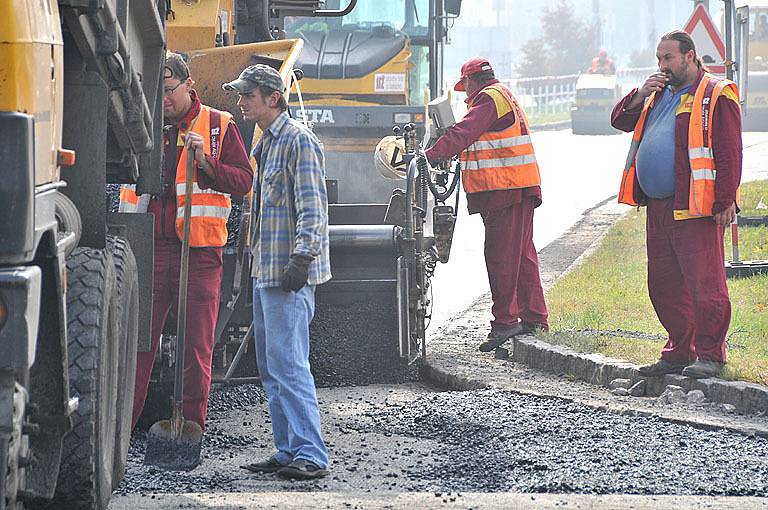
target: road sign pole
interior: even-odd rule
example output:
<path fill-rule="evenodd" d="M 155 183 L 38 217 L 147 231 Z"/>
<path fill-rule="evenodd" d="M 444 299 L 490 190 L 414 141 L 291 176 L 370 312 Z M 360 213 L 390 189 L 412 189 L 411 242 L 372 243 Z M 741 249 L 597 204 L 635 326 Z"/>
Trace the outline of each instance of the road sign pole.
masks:
<path fill-rule="evenodd" d="M 694 9 L 697 5 L 702 4 L 707 10 L 708 12 L 709 8 L 709 0 L 694 0 Z"/>

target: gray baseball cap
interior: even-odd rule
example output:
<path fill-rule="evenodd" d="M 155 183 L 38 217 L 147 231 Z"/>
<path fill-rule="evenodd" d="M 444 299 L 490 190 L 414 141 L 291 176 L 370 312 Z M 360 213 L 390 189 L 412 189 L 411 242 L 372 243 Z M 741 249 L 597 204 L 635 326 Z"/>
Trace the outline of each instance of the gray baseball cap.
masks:
<path fill-rule="evenodd" d="M 283 93 L 285 92 L 285 85 L 281 76 L 274 68 L 264 64 L 255 64 L 244 69 L 236 80 L 223 84 L 222 87 L 224 90 L 233 91 L 243 94 L 250 93 L 259 86 L 264 86 Z"/>

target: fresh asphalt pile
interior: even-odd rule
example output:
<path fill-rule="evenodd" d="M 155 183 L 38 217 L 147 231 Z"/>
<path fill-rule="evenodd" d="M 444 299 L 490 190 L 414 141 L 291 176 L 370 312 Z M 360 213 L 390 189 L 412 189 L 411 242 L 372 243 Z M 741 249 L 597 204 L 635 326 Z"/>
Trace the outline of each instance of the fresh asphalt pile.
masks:
<path fill-rule="evenodd" d="M 127 477 L 117 491 L 121 494 L 264 491 L 405 492 L 419 491 L 440 494 L 467 492 L 537 492 L 599 494 L 736 495 L 768 496 L 768 440 L 722 431 L 705 431 L 652 418 L 607 413 L 564 400 L 523 395 L 499 390 L 438 392 L 418 383 L 321 389 L 319 393 L 324 435 L 331 455 L 331 477 L 314 482 L 287 483 L 272 475 L 254 475 L 238 468 L 272 451 L 271 425 L 263 390 L 253 385 L 218 389 L 211 394 L 211 413 L 203 449 L 203 465 L 188 473 L 165 472 L 143 466 L 143 437 L 137 434 L 132 440 Z"/>
<path fill-rule="evenodd" d="M 619 415 L 595 410 L 575 403 L 494 390 L 434 393 L 403 404 L 386 406 L 370 413 L 354 427 L 359 431 L 375 430 L 395 436 L 417 437 L 439 442 L 442 446 L 432 451 L 431 463 L 406 469 L 404 474 L 421 490 L 494 492 L 498 491 L 609 494 L 745 495 L 768 496 L 768 440 L 722 431 L 706 431 L 669 423 L 653 418 Z"/>
<path fill-rule="evenodd" d="M 357 386 L 378 383 L 401 383 L 419 380 L 418 365 L 406 366 L 398 357 L 396 313 L 388 299 L 379 295 L 358 296 L 354 301 L 342 303 L 325 303 L 319 289 L 315 316 L 310 329 L 311 346 L 310 353 L 310 362 L 317 387 Z"/>

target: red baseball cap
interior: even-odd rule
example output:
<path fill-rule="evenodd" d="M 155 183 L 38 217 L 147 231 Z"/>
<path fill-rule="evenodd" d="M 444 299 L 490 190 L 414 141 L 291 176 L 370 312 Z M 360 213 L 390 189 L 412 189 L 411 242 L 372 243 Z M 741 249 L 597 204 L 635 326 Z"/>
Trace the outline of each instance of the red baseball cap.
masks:
<path fill-rule="evenodd" d="M 477 56 L 471 58 L 464 63 L 461 68 L 461 77 L 457 83 L 455 84 L 453 89 L 456 91 L 465 91 L 463 80 L 468 77 L 477 73 L 489 71 L 493 71 L 492 67 L 487 58 Z"/>

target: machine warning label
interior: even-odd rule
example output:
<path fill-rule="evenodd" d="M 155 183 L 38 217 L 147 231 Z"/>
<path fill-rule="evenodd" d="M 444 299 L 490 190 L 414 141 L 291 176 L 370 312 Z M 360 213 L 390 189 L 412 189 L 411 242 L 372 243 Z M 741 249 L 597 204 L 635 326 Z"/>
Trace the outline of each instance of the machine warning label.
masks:
<path fill-rule="evenodd" d="M 376 73 L 375 76 L 374 93 L 401 93 L 405 91 L 405 73 Z"/>

